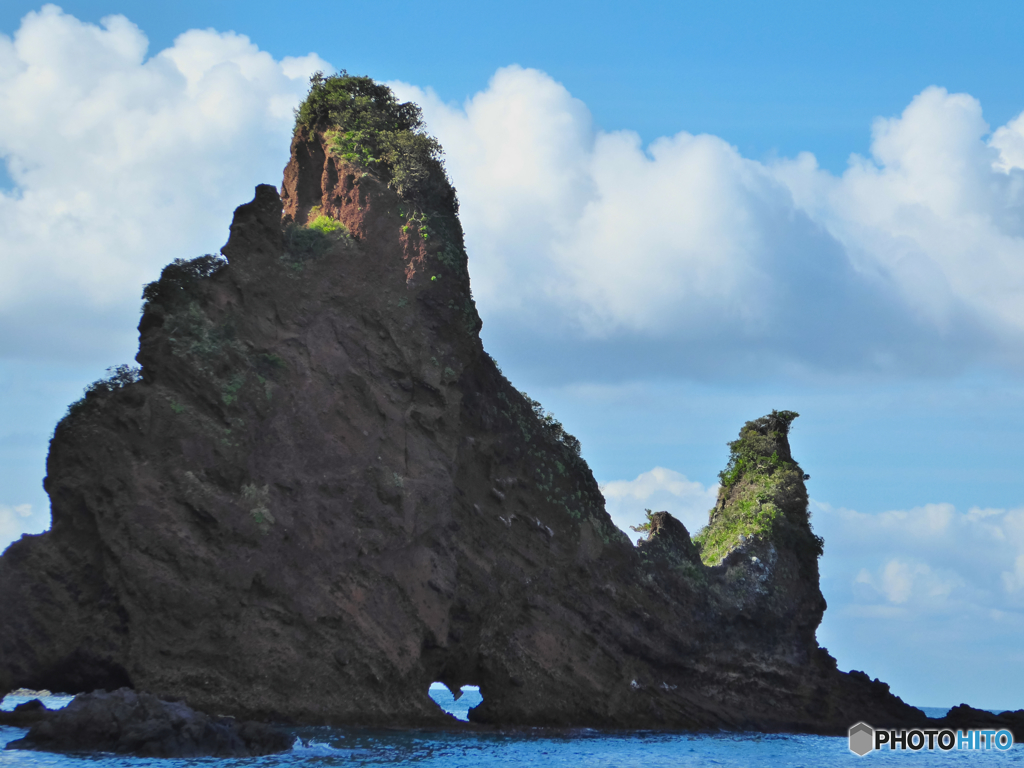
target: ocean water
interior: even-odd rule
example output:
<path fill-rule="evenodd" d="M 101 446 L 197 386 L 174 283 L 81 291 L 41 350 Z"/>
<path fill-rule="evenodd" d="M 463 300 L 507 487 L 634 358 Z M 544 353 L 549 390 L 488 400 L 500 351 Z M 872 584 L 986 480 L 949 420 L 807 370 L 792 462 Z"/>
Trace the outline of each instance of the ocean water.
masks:
<path fill-rule="evenodd" d="M 237 759 L 142 759 L 105 754 L 69 755 L 3 749 L 7 743 L 23 736 L 26 730 L 0 726 L 0 768 L 183 768 L 187 766 L 223 768 L 247 766 L 328 768 L 332 766 L 416 766 L 420 768 L 468 768 L 478 766 L 530 766 L 622 768 L 666 768 L 680 766 L 714 766 L 718 768 L 816 768 L 823 766 L 907 765 L 911 766 L 1024 765 L 1024 747 L 1017 745 L 1007 751 L 940 752 L 878 751 L 859 758 L 848 750 L 846 738 L 782 734 L 732 733 L 697 734 L 653 732 L 608 733 L 584 730 L 567 733 L 474 733 L 325 728 L 292 728 L 296 743 L 290 752 L 261 758 Z M 466 687 L 457 698 L 437 683 L 431 689 L 431 696 L 445 709 L 460 719 L 481 700 L 478 690 Z M 0 707 L 8 710 L 28 699 L 8 696 Z M 65 705 L 71 697 L 51 697 L 45 701 L 52 708 Z M 944 710 L 930 708 L 929 714 L 942 715 Z"/>

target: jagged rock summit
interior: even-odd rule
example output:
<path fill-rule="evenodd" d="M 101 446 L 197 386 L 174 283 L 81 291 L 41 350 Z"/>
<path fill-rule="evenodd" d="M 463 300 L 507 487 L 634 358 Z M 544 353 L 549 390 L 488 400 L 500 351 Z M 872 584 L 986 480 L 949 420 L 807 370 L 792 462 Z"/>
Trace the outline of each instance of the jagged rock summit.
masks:
<path fill-rule="evenodd" d="M 137 375 L 125 367 L 70 408 L 52 438 L 45 485 L 52 502 L 53 530 L 13 543 L 0 562 L 0 692 L 22 686 L 75 692 L 127 686 L 216 714 L 304 723 L 439 725 L 453 722 L 427 696 L 431 681 L 479 685 L 485 702 L 470 713 L 475 722 L 507 725 L 758 729 L 841 732 L 861 718 L 877 724 L 918 722 L 923 716 L 862 674 L 842 674 L 813 637 L 825 606 L 817 584 L 820 543 L 809 530 L 803 475 L 788 451 L 788 411 L 748 423 L 737 442 L 711 522 L 696 541 L 667 513 L 652 514 L 647 537 L 637 548 L 613 525 L 576 439 L 509 383 L 481 346 L 454 191 L 445 176 L 437 143 L 423 133 L 418 110 L 367 78 L 317 77 L 299 116 L 282 190 L 260 185 L 253 201 L 238 208 L 222 256 L 175 262 L 145 291 Z"/>

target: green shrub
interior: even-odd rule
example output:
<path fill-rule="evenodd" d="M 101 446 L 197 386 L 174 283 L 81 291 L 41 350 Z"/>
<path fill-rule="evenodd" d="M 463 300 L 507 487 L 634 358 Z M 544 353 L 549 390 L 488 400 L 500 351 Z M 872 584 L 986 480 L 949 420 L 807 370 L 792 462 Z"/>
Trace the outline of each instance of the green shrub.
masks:
<path fill-rule="evenodd" d="M 177 259 L 164 267 L 158 280 L 145 285 L 142 296 L 144 301 L 143 312 L 149 304 L 159 304 L 169 308 L 182 302 L 191 300 L 194 296 L 195 286 L 202 280 L 211 276 L 227 265 L 227 260 L 216 254 L 208 254 L 191 260 Z"/>
<path fill-rule="evenodd" d="M 566 431 L 563 426 L 555 417 L 553 413 L 546 411 L 541 403 L 529 397 L 525 392 L 521 393 L 530 407 L 542 430 L 549 438 L 567 447 L 577 458 L 581 453 L 581 445 L 578 439 Z"/>
<path fill-rule="evenodd" d="M 334 233 L 348 233 L 347 227 L 341 222 L 329 216 L 321 214 L 306 225 L 310 229 L 315 230 L 327 235 Z"/>
<path fill-rule="evenodd" d="M 447 185 L 447 176 L 443 166 L 443 151 L 439 142 L 434 138 L 422 133 L 396 132 L 382 138 L 383 149 L 380 159 L 391 172 L 389 183 L 401 197 L 414 197 L 418 193 L 427 193 L 443 180 Z M 427 234 L 421 226 L 420 234 L 427 240 Z"/>
<path fill-rule="evenodd" d="M 630 526 L 631 530 L 640 533 L 649 533 L 652 528 L 653 511 L 649 509 L 645 509 L 646 521 L 637 526 Z"/>
<path fill-rule="evenodd" d="M 304 266 L 303 262 L 318 258 L 329 251 L 340 242 L 348 243 L 352 241 L 347 227 L 341 222 L 320 212 L 320 206 L 310 209 L 310 222 L 304 227 L 293 223 L 286 226 L 284 233 L 287 253 L 282 261 L 300 271 Z"/>
<path fill-rule="evenodd" d="M 92 395 L 113 392 L 141 380 L 141 367 L 123 364 L 115 367 L 106 368 L 107 376 L 98 380 L 87 386 L 84 390 L 83 397 L 69 405 L 66 413 L 65 418 L 79 412 L 85 407 L 87 399 Z"/>
<path fill-rule="evenodd" d="M 212 322 L 197 302 L 193 301 L 186 305 L 178 307 L 167 315 L 164 325 L 172 351 L 179 357 L 192 356 L 200 369 L 209 373 L 230 358 L 244 358 L 246 350 L 243 344 L 236 339 L 234 327 L 230 323 L 217 325 Z"/>
<path fill-rule="evenodd" d="M 378 173 L 404 198 L 423 199 L 439 193 L 456 205 L 455 197 L 443 165 L 441 146 L 436 139 L 425 134 L 421 108 L 410 102 L 400 103 L 390 88 L 367 77 L 351 76 L 344 70 L 329 77 L 318 71 L 311 77 L 309 94 L 296 111 L 296 130 L 304 126 L 310 133 L 321 132 L 328 139 L 332 151 L 348 161 L 362 165 Z"/>
<path fill-rule="evenodd" d="M 460 274 L 467 272 L 467 266 L 468 260 L 464 248 L 460 248 L 452 244 L 448 244 L 443 250 L 439 251 L 437 255 L 438 261 L 448 269 Z"/>
<path fill-rule="evenodd" d="M 137 382 L 141 380 L 141 367 L 123 364 L 115 367 L 106 368 L 108 375 L 87 387 L 86 392 L 100 391 L 109 392 L 116 390 Z"/>
<path fill-rule="evenodd" d="M 800 415 L 796 412 L 772 410 L 771 414 L 746 423 L 740 433 L 740 438 L 729 443 L 730 455 L 726 468 L 718 474 L 723 487 L 730 488 L 748 471 L 763 471 L 770 467 L 778 468 L 787 462 L 792 463 L 787 437 L 793 421 Z M 780 449 L 783 454 L 780 458 Z"/>
<path fill-rule="evenodd" d="M 222 383 L 221 388 L 221 397 L 224 404 L 229 406 L 233 405 L 237 402 L 239 392 L 246 383 L 247 374 L 243 371 L 235 374 Z"/>
<path fill-rule="evenodd" d="M 247 484 L 242 486 L 241 493 L 241 500 L 244 506 L 248 507 L 250 515 L 263 535 L 268 535 L 271 525 L 277 522 L 269 507 L 269 487 L 266 485 L 259 487 L 254 484 Z"/>
<path fill-rule="evenodd" d="M 273 375 L 280 371 L 287 369 L 287 364 L 280 356 L 274 353 L 261 353 L 256 360 L 256 368 L 258 372 L 262 374 Z"/>
<path fill-rule="evenodd" d="M 344 69 L 338 73 L 325 77 L 323 72 L 315 72 L 310 79 L 311 88 L 305 100 L 296 110 L 296 124 L 312 131 L 324 131 L 336 128 L 351 130 L 398 131 L 413 131 L 422 129 L 423 123 L 420 107 L 410 102 L 400 103 L 388 86 L 380 84 L 365 76 L 350 76 Z"/>
<path fill-rule="evenodd" d="M 320 257 L 330 250 L 334 242 L 330 236 L 319 228 L 310 228 L 290 223 L 285 229 L 284 236 L 285 236 L 286 256 L 284 260 L 292 265 L 301 268 L 302 262 Z"/>

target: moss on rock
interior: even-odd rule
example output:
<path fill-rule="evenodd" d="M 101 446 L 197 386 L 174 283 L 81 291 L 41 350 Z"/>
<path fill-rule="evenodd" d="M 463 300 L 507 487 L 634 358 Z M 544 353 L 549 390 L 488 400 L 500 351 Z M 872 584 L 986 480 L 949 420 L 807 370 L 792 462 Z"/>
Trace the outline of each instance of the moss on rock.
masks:
<path fill-rule="evenodd" d="M 822 552 L 822 540 L 811 532 L 807 510 L 808 498 L 804 482 L 808 477 L 792 457 L 788 437 L 792 422 L 800 415 L 794 412 L 773 410 L 769 415 L 745 423 L 737 440 L 729 443 L 730 455 L 728 464 L 720 474 L 721 485 L 716 506 L 709 514 L 709 523 L 694 538 L 704 564 L 719 564 L 728 553 L 749 539 L 760 538 L 791 546 L 802 556 L 817 558 Z"/>

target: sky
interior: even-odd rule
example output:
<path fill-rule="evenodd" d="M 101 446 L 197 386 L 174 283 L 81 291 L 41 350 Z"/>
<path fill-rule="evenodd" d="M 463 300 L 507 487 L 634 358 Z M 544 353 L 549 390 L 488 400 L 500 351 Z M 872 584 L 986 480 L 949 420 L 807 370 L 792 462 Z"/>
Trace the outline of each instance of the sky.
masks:
<path fill-rule="evenodd" d="M 1019 443 L 1024 424 L 1024 84 L 1015 69 L 1024 17 L 1020 4 L 912 3 L 675 3 L 361 4 L 307 0 L 298 12 L 278 3 L 86 1 L 47 6 L 7 0 L 0 16 L 0 546 L 50 522 L 42 480 L 52 428 L 86 385 L 135 355 L 141 289 L 171 259 L 216 252 L 225 241 L 232 211 L 261 183 L 280 184 L 295 107 L 315 70 L 368 74 L 422 105 L 429 130 L 440 139 L 459 198 L 485 345 L 514 384 L 545 404 L 581 442 L 617 524 L 627 530 L 649 509 L 673 511 L 692 532 L 705 523 L 731 441 L 745 422 L 777 408 L 800 412 L 791 437 L 794 454 L 808 474 L 813 526 L 825 539 L 821 587 L 830 606 L 817 636 L 845 669 L 864 669 L 914 705 L 1024 709 L 1024 484 Z"/>

